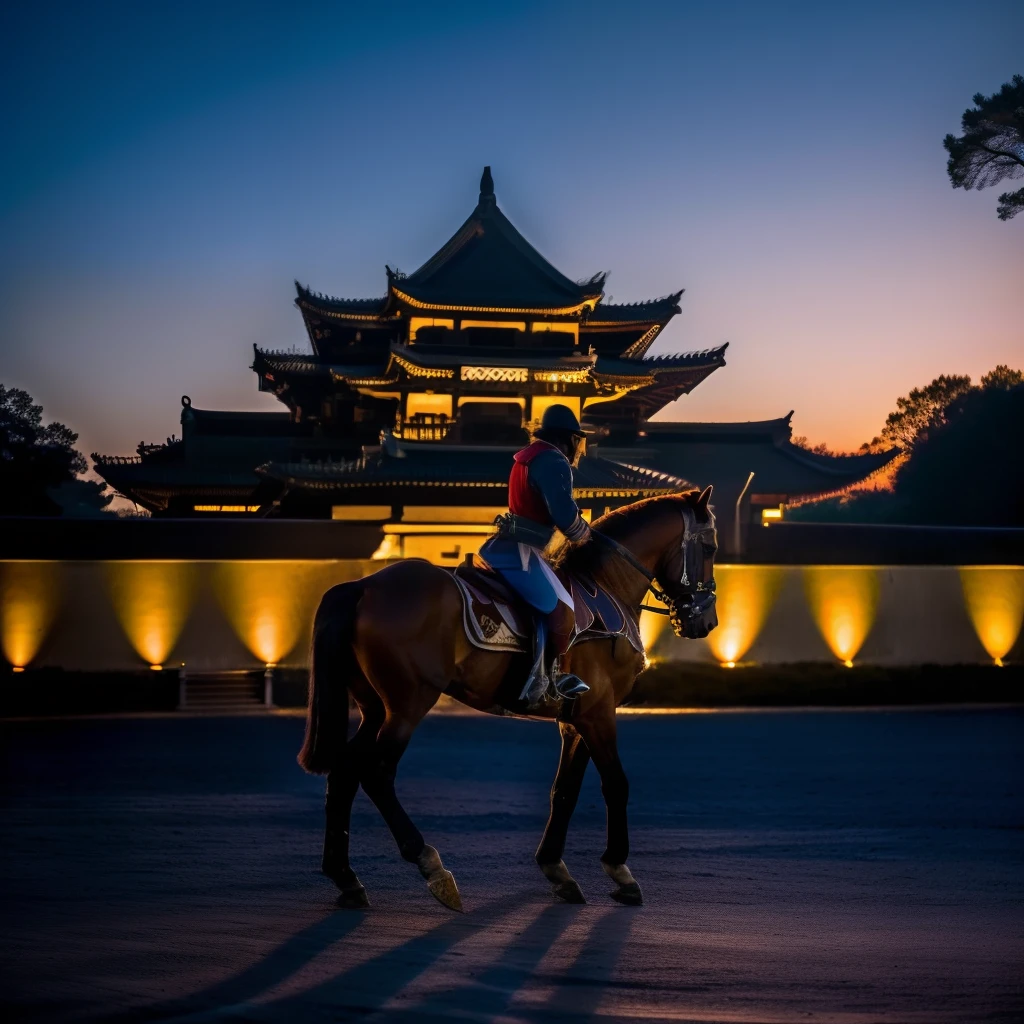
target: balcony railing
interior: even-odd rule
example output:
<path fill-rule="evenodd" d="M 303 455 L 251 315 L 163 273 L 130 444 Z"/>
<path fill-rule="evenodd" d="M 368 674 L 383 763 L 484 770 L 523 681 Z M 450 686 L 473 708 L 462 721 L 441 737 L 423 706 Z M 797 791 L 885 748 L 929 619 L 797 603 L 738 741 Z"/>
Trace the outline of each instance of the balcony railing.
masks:
<path fill-rule="evenodd" d="M 420 441 L 443 441 L 455 425 L 455 420 L 444 416 L 430 417 L 417 417 L 400 423 L 398 434 L 403 440 Z"/>

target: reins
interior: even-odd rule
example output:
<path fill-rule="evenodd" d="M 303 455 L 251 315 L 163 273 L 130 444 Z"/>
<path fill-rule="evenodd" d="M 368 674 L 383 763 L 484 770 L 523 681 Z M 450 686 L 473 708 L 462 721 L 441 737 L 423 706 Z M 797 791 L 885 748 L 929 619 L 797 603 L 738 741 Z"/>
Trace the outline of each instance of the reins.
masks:
<path fill-rule="evenodd" d="M 591 535 L 609 546 L 633 568 L 645 577 L 651 585 L 650 590 L 655 598 L 668 606 L 669 600 L 666 594 L 656 586 L 655 575 L 646 568 L 626 547 L 609 536 L 597 530 L 592 528 Z M 668 616 L 673 613 L 667 608 L 662 608 L 641 604 L 640 608 L 647 611 Z"/>

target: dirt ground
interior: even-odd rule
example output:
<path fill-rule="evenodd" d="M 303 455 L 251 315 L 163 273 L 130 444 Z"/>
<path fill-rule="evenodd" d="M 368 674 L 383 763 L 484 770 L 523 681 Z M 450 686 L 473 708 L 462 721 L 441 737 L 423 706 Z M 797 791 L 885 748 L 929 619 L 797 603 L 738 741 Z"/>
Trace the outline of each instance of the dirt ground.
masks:
<path fill-rule="evenodd" d="M 318 874 L 323 780 L 303 775 L 294 762 L 304 723 L 297 717 L 202 718 L 146 717 L 0 724 L 3 753 L 0 995 L 9 1021 L 373 1021 L 918 1022 L 1024 1020 L 1024 795 L 1024 712 L 1006 709 L 638 715 L 620 718 L 620 742 L 631 781 L 632 867 L 646 894 L 642 909 L 614 905 L 599 866 L 604 814 L 596 778 L 589 774 L 565 857 L 591 902 L 581 908 L 555 904 L 531 857 L 543 825 L 558 745 L 552 726 L 467 716 L 431 716 L 417 733 L 398 778 L 405 805 L 457 877 L 468 912 L 456 916 L 434 902 L 414 869 L 400 861 L 373 807 L 360 795 L 353 822 L 354 863 L 374 904 L 368 912 L 337 911 L 331 884 Z"/>

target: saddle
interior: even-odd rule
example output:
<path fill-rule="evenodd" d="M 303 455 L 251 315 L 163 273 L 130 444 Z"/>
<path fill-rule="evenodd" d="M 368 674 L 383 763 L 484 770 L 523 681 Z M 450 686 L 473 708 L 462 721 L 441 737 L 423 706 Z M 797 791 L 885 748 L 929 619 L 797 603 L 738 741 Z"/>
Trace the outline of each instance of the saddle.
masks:
<path fill-rule="evenodd" d="M 503 581 L 500 575 L 478 556 L 469 555 L 454 571 L 454 578 L 463 600 L 463 623 L 466 636 L 474 646 L 488 651 L 508 653 L 531 653 L 534 611 Z M 583 642 L 623 635 L 638 653 L 644 654 L 638 623 L 615 595 L 599 586 L 593 578 L 559 569 L 556 573 L 573 600 L 573 624 L 568 649 Z"/>

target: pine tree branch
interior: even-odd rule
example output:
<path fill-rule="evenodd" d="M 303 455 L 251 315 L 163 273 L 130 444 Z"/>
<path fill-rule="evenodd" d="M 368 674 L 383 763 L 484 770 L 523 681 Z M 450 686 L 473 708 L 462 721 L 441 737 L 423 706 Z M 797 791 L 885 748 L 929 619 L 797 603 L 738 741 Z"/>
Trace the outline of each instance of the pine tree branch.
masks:
<path fill-rule="evenodd" d="M 978 148 L 995 157 L 1004 157 L 1013 161 L 1024 168 L 1024 159 L 1013 152 L 998 150 L 982 144 L 978 144 Z"/>

